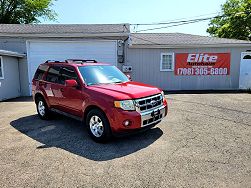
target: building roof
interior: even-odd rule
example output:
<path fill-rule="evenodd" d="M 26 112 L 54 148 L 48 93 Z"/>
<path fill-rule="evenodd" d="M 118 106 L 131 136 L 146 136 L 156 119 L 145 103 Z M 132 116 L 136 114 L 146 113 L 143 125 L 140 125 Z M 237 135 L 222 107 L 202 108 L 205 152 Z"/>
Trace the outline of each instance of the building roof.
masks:
<path fill-rule="evenodd" d="M 4 50 L 0 50 L 0 55 L 10 56 L 15 57 L 21 57 L 19 58 L 24 57 L 25 57 L 25 54 L 23 54 L 16 52 Z"/>
<path fill-rule="evenodd" d="M 250 46 L 251 48 L 251 41 L 240 40 L 232 39 L 221 38 L 205 36 L 193 35 L 189 34 L 177 33 L 134 33 L 130 35 L 131 43 L 131 47 L 147 47 L 151 48 L 153 47 L 157 48 L 162 47 L 168 47 L 172 48 L 179 47 L 185 47 L 183 48 L 197 46 L 195 47 L 212 46 L 221 46 L 219 47 L 228 46 Z"/>
<path fill-rule="evenodd" d="M 9 36 L 36 37 L 71 37 L 106 36 L 128 36 L 130 31 L 128 28 L 129 28 L 129 24 L 0 24 L 0 36 Z"/>

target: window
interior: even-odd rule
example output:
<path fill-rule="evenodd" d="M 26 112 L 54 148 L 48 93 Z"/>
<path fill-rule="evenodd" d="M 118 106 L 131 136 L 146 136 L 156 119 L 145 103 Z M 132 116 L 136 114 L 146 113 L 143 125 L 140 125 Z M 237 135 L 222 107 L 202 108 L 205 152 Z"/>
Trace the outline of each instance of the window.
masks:
<path fill-rule="evenodd" d="M 160 71 L 173 71 L 174 69 L 174 54 L 172 53 L 161 53 L 161 58 L 160 67 Z"/>
<path fill-rule="evenodd" d="M 245 59 L 251 59 L 251 55 L 246 55 L 242 58 Z"/>
<path fill-rule="evenodd" d="M 1 56 L 0 57 L 0 79 L 4 79 L 4 75 L 3 66 L 3 60 Z"/>
<path fill-rule="evenodd" d="M 71 79 L 75 80 L 79 83 L 78 77 L 74 69 L 75 68 L 64 66 L 66 67 L 61 67 L 60 72 L 60 74 L 58 82 L 59 84 L 63 84 L 63 85 L 65 84 L 65 80 L 71 80 Z"/>
<path fill-rule="evenodd" d="M 46 81 L 56 83 L 58 83 L 59 74 L 60 68 L 59 66 L 52 66 L 49 70 L 46 77 Z"/>
<path fill-rule="evenodd" d="M 79 70 L 84 80 L 87 85 L 105 84 L 116 83 L 120 83 L 129 81 L 125 74 L 122 73 L 119 69 L 114 66 L 106 65 L 94 65 L 92 66 L 83 66 L 79 67 Z"/>
<path fill-rule="evenodd" d="M 41 80 L 44 74 L 48 67 L 49 66 L 41 65 L 40 65 L 37 70 L 34 76 L 34 79 L 37 80 Z"/>

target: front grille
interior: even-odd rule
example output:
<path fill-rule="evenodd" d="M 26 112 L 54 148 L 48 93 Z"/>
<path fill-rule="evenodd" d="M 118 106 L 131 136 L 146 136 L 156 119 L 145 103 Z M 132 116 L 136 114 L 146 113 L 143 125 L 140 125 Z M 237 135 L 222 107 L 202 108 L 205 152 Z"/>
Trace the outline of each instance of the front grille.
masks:
<path fill-rule="evenodd" d="M 156 122 L 161 119 L 162 119 L 162 114 L 160 114 L 156 116 L 149 119 L 143 121 L 143 126 L 149 125 Z"/>
<path fill-rule="evenodd" d="M 136 100 L 136 106 L 139 110 L 140 111 L 144 111 L 153 109 L 162 105 L 163 101 L 162 95 L 160 94 L 152 96 L 139 99 Z"/>

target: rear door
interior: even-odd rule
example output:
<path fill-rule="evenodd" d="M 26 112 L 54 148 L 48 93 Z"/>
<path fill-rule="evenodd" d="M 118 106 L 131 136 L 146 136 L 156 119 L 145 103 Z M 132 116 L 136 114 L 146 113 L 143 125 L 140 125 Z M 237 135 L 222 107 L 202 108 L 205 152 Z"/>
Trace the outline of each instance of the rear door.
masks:
<path fill-rule="evenodd" d="M 49 69 L 46 76 L 45 81 L 43 84 L 44 89 L 46 93 L 47 98 L 52 108 L 53 107 L 58 107 L 58 100 L 63 97 L 62 96 L 60 89 L 61 89 L 61 84 L 57 83 L 59 82 L 59 78 L 60 66 L 54 65 L 49 68 Z"/>

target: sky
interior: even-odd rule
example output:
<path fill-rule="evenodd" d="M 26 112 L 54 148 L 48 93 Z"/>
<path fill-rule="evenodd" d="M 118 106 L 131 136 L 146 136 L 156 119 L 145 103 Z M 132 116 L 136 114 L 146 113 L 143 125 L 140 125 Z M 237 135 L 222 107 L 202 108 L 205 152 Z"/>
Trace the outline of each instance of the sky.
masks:
<path fill-rule="evenodd" d="M 220 6 L 227 0 L 150 0 L 56 0 L 52 8 L 58 13 L 57 21 L 42 21 L 42 23 L 67 24 L 108 24 L 127 23 L 134 24 L 151 23 L 168 22 L 174 20 L 181 20 L 210 17 L 216 16 L 220 11 Z M 163 33 L 175 32 L 202 35 L 209 35 L 206 31 L 208 27 L 209 21 L 205 21 L 181 26 L 167 28 L 158 30 L 144 31 L 145 32 L 165 32 Z M 135 32 L 147 28 L 144 26 L 131 26 L 131 31 Z M 151 28 L 156 27 L 160 27 L 163 25 L 159 25 L 147 27 Z"/>

